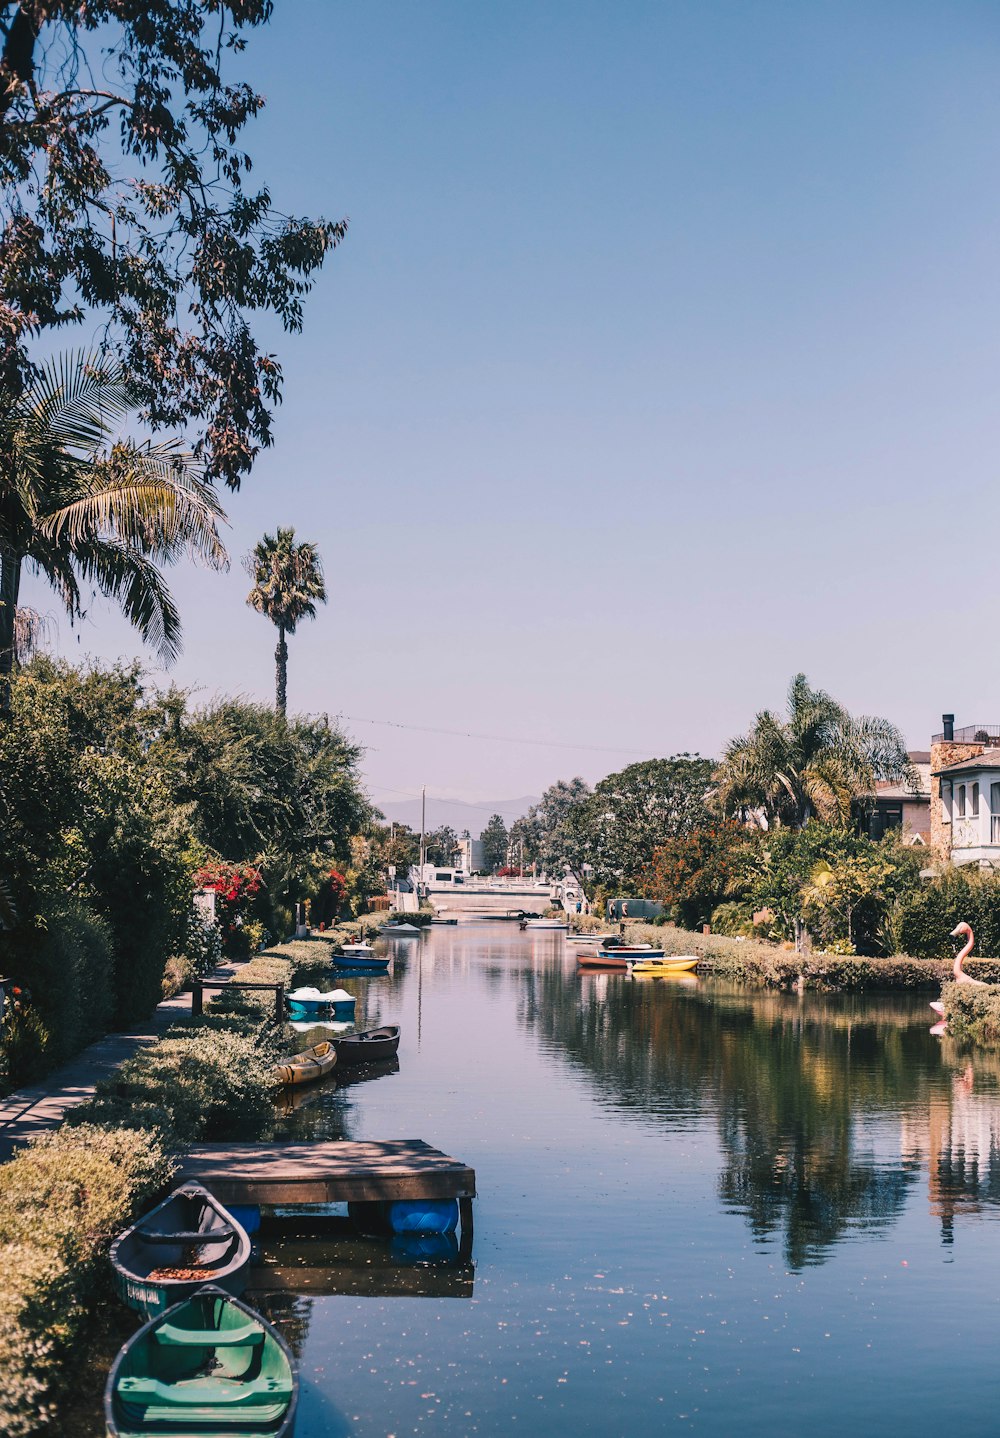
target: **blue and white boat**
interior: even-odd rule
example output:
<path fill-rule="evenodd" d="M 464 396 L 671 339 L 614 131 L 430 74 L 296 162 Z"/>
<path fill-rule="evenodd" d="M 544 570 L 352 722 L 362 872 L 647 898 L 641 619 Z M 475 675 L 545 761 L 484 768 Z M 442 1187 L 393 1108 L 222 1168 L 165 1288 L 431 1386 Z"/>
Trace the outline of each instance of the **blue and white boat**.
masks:
<path fill-rule="evenodd" d="M 325 1009 L 332 1009 L 337 1012 L 344 1012 L 355 1009 L 355 998 L 343 989 L 334 989 L 324 993 L 314 987 L 302 987 L 288 993 L 287 997 L 290 1008 L 296 1012 L 313 1012 Z"/>

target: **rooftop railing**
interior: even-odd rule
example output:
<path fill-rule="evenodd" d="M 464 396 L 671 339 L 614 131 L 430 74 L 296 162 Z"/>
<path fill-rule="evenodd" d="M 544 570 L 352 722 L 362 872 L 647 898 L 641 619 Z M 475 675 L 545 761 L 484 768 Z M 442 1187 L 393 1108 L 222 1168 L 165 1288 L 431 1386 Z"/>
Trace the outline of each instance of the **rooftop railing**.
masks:
<path fill-rule="evenodd" d="M 949 742 L 969 743 L 1000 744 L 1000 724 L 978 724 L 955 729 Z M 941 733 L 932 736 L 932 743 L 945 742 L 945 735 Z"/>

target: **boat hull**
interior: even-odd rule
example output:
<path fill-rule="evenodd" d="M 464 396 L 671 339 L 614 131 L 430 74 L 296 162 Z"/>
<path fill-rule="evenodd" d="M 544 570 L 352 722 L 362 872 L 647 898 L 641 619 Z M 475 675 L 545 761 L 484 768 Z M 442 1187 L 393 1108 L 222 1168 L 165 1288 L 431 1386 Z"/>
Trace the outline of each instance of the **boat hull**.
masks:
<path fill-rule="evenodd" d="M 272 1071 L 274 1082 L 281 1086 L 299 1085 L 315 1082 L 329 1075 L 337 1064 L 338 1055 L 334 1042 L 324 1041 L 291 1057 L 283 1064 L 275 1065 Z"/>
<path fill-rule="evenodd" d="M 582 969 L 595 969 L 603 971 L 627 972 L 629 965 L 626 959 L 616 959 L 609 957 L 603 957 L 595 952 L 584 952 L 577 955 L 578 966 Z"/>
<path fill-rule="evenodd" d="M 250 1239 L 236 1219 L 199 1184 L 184 1184 L 124 1232 L 113 1243 L 109 1255 L 115 1290 L 122 1302 L 149 1319 L 190 1296 L 209 1282 L 231 1295 L 239 1295 L 245 1288 L 251 1255 Z"/>
<path fill-rule="evenodd" d="M 639 960 L 632 965 L 631 970 L 633 975 L 660 976 L 689 972 L 696 968 L 699 961 L 696 956 L 680 956 L 671 958 Z"/>
<path fill-rule="evenodd" d="M 244 1438 L 293 1438 L 300 1383 L 292 1354 L 281 1335 L 257 1313 L 215 1286 L 208 1286 L 147 1322 L 120 1350 L 109 1373 L 103 1400 L 107 1438 L 144 1438 L 148 1434 L 175 1434 L 184 1438 L 213 1434 Z"/>
<path fill-rule="evenodd" d="M 618 946 L 611 949 L 602 948 L 597 951 L 599 956 L 605 960 L 613 960 L 624 959 L 629 962 L 635 962 L 664 957 L 664 950 L 650 947 L 646 948 L 623 946 Z"/>
<path fill-rule="evenodd" d="M 387 1026 L 380 1029 L 372 1030 L 360 1034 L 348 1035 L 334 1041 L 337 1049 L 338 1062 L 343 1065 L 351 1066 L 363 1064 L 384 1062 L 397 1056 L 400 1037 L 400 1030 L 398 1026 Z"/>
<path fill-rule="evenodd" d="M 367 957 L 348 955 L 334 955 L 333 964 L 334 969 L 338 971 L 387 972 L 391 961 L 388 957 L 382 958 L 373 954 Z"/>

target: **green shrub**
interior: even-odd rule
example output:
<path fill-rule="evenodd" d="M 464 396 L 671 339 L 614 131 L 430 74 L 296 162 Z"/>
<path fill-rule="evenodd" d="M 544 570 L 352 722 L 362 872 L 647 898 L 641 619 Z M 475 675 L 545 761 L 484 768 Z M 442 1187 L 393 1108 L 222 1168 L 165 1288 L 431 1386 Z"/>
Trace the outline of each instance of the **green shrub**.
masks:
<path fill-rule="evenodd" d="M 913 896 L 902 907 L 896 924 L 900 947 L 905 953 L 930 957 L 951 958 L 954 953 L 954 942 L 950 937 L 951 930 L 960 922 L 968 922 L 976 934 L 976 953 L 991 956 L 1000 955 L 1000 881 L 993 875 L 969 866 L 948 869 Z"/>
<path fill-rule="evenodd" d="M 8 1438 L 26 1438 L 55 1423 L 55 1407 L 71 1372 L 69 1359 L 89 1326 L 92 1303 L 107 1280 L 106 1253 L 112 1239 L 169 1180 L 173 1167 L 152 1135 L 89 1127 L 61 1131 L 41 1138 L 0 1169 L 0 1259 L 4 1265 L 0 1289 L 0 1431 Z"/>
<path fill-rule="evenodd" d="M 2 1027 L 2 1050 L 5 1088 L 10 1091 L 41 1077 L 52 1066 L 49 1057 L 51 1037 L 36 1008 L 19 1006 L 7 1009 Z"/>
<path fill-rule="evenodd" d="M 278 1042 L 257 1025 L 230 1016 L 229 1023 L 210 1027 L 196 1024 L 175 1027 L 164 1039 L 134 1055 L 98 1085 L 93 1099 L 70 1111 L 65 1122 L 71 1125 L 101 1123 L 143 1128 L 155 1127 L 170 1147 L 217 1137 L 253 1137 L 263 1131 L 272 1116 L 269 1069 L 278 1055 Z"/>
<path fill-rule="evenodd" d="M 946 984 L 942 991 L 942 1001 L 949 1026 L 949 1032 L 957 1038 L 967 1038 L 983 1046 L 995 1046 L 1000 1044 L 1000 983 L 991 983 L 985 988 L 956 982 Z"/>
<path fill-rule="evenodd" d="M 48 1053 L 52 1066 L 64 1061 L 106 1032 L 112 1009 L 114 956 L 110 929 L 82 903 L 64 900 L 50 904 L 43 916 L 44 929 L 39 946 L 23 966 L 24 983 L 31 989 L 32 1001 L 52 1037 Z"/>
<path fill-rule="evenodd" d="M 736 901 L 727 901 L 717 906 L 711 913 L 711 931 L 727 936 L 750 935 L 753 930 L 752 911 L 750 905 Z"/>

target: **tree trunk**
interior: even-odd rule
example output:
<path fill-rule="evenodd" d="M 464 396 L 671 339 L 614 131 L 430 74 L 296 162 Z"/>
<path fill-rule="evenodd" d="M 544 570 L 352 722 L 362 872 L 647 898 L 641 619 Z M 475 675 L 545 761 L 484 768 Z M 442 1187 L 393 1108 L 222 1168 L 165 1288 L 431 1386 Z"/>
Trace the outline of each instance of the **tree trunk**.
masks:
<path fill-rule="evenodd" d="M 276 710 L 283 718 L 286 714 L 287 682 L 287 657 L 288 653 L 284 626 L 279 625 L 279 641 L 275 651 L 276 671 Z"/>
<path fill-rule="evenodd" d="M 0 718 L 9 717 L 11 704 L 11 675 L 16 663 L 16 618 L 22 562 L 22 556 L 5 548 L 0 548 Z"/>

